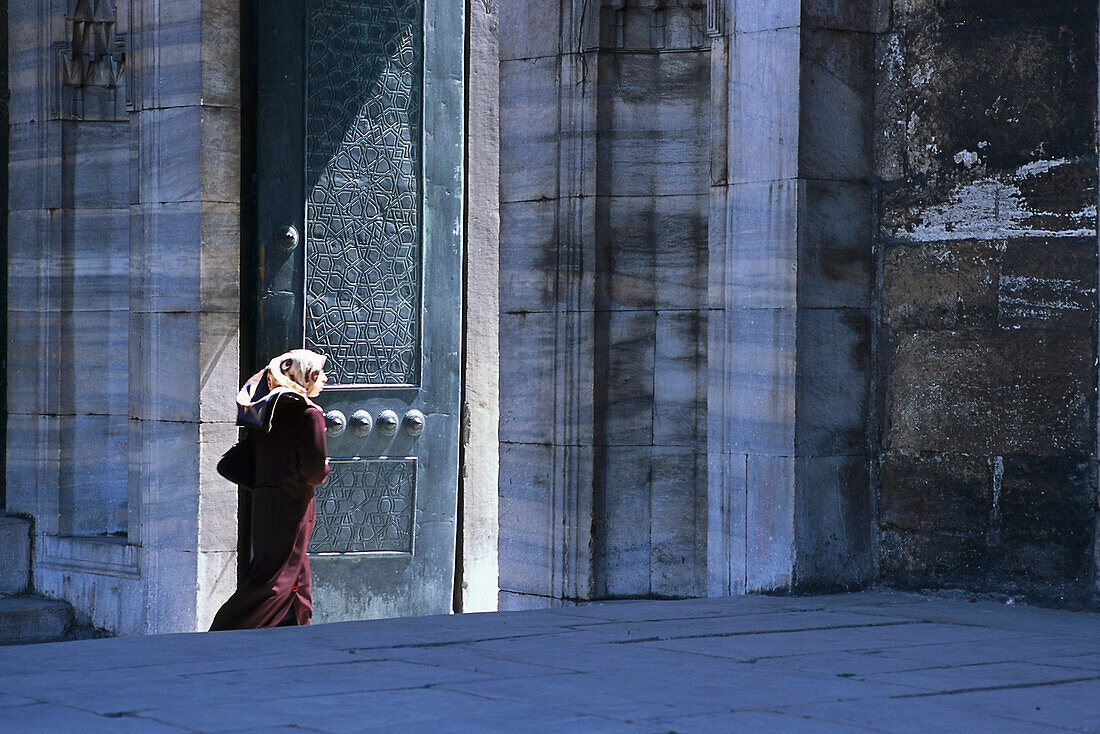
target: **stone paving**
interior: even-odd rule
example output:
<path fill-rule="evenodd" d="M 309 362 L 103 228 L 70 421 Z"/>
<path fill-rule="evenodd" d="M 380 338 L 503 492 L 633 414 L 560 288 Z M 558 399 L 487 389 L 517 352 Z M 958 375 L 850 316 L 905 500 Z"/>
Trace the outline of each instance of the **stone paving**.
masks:
<path fill-rule="evenodd" d="M 611 602 L 535 611 L 386 620 L 255 631 L 120 638 L 0 648 L 0 728 L 1 732 L 374 731 L 483 732 L 816 732 L 820 731 L 967 732 L 1100 731 L 1100 614 L 888 592 L 811 597 L 746 597 L 708 600 Z"/>

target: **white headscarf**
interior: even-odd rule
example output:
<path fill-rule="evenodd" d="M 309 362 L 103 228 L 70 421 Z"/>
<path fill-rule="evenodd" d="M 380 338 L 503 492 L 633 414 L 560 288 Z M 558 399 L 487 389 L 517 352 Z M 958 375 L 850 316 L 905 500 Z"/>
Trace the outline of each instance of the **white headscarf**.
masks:
<path fill-rule="evenodd" d="M 307 349 L 294 349 L 272 359 L 268 365 L 268 383 L 270 388 L 283 387 L 293 391 L 307 399 L 315 397 L 320 393 L 324 383 L 321 378 L 327 357 Z"/>

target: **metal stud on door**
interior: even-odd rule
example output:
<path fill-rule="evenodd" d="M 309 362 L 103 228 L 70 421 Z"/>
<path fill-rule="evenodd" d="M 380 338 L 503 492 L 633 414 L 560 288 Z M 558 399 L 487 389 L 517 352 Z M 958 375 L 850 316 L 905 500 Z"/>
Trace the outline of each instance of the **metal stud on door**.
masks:
<path fill-rule="evenodd" d="M 460 314 L 463 24 L 462 4 L 437 0 L 272 0 L 258 11 L 257 231 L 271 233 L 258 244 L 257 358 L 302 345 L 328 355 L 329 386 L 319 399 L 326 412 L 332 474 L 317 493 L 317 523 L 311 546 L 316 621 L 445 612 L 450 610 L 454 569 L 459 397 Z"/>

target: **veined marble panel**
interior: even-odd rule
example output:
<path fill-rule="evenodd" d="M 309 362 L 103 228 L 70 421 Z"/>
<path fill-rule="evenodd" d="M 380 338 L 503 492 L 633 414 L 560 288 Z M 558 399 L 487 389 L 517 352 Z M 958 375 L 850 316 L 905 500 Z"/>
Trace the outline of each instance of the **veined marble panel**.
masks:
<path fill-rule="evenodd" d="M 657 312 L 655 322 L 655 335 L 653 391 L 653 443 L 658 446 L 672 446 L 691 447 L 697 450 L 706 445 L 707 390 L 706 371 L 707 310 L 695 310 Z"/>
<path fill-rule="evenodd" d="M 62 152 L 59 135 L 53 134 L 53 123 L 40 119 L 10 125 L 8 136 L 9 156 L 8 175 L 9 179 L 8 200 L 8 212 L 22 210 L 57 209 L 62 208 Z"/>
<path fill-rule="evenodd" d="M 500 202 L 526 201 L 557 198 L 559 194 L 559 139 L 562 133 L 560 122 L 559 94 L 570 95 L 578 92 L 559 88 L 560 63 L 556 57 L 518 61 L 502 61 L 500 68 L 500 86 L 501 94 L 500 127 L 511 132 L 501 139 Z"/>
<path fill-rule="evenodd" d="M 726 444 L 720 448 L 723 452 L 752 453 L 793 456 L 795 435 L 795 401 L 797 356 L 795 339 L 796 313 L 794 309 L 737 309 L 725 312 L 726 338 L 729 347 L 724 364 L 709 363 L 711 379 L 726 386 L 726 400 L 722 405 L 709 404 L 708 409 L 726 425 Z"/>
<path fill-rule="evenodd" d="M 142 0 L 129 0 L 135 4 L 135 20 L 139 25 L 134 30 L 135 38 L 147 41 L 127 62 L 134 64 L 135 76 L 142 84 L 133 92 L 138 109 L 145 111 L 161 108 L 182 108 L 200 104 L 202 100 L 202 75 L 201 60 L 206 34 L 213 32 L 213 22 L 208 29 L 203 17 L 203 7 L 211 4 L 209 0 L 175 0 L 169 3 L 149 3 Z"/>
<path fill-rule="evenodd" d="M 867 434 L 871 371 L 870 364 L 871 321 L 866 312 L 855 309 L 801 309 L 798 316 L 798 375 L 795 447 L 799 456 L 814 456 L 848 454 L 865 455 L 868 449 Z"/>
<path fill-rule="evenodd" d="M 707 502 L 706 455 L 694 447 L 674 448 L 654 447 L 652 454 L 650 553 L 650 593 L 665 596 L 706 596 L 707 534 Z"/>
<path fill-rule="evenodd" d="M 795 509 L 795 459 L 790 456 L 750 455 L 747 462 L 746 591 L 764 591 L 789 587 L 794 580 L 793 574 L 795 555 L 794 513 Z"/>
<path fill-rule="evenodd" d="M 795 180 L 730 185 L 726 190 L 724 210 L 715 213 L 725 219 L 724 239 L 713 242 L 712 247 L 722 251 L 716 256 L 723 268 L 711 274 L 713 294 L 710 299 L 712 308 L 791 308 L 797 304 L 798 274 L 798 221 L 799 185 Z"/>
<path fill-rule="evenodd" d="M 546 312 L 556 310 L 559 306 L 556 297 L 557 280 L 564 275 L 559 271 L 558 222 L 558 202 L 554 200 L 506 202 L 500 205 L 500 313 Z"/>
<path fill-rule="evenodd" d="M 57 408 L 63 414 L 91 414 L 127 416 L 129 400 L 129 315 L 123 311 L 75 311 L 55 314 L 61 328 L 49 334 L 48 339 L 57 341 L 56 354 L 60 397 Z"/>
<path fill-rule="evenodd" d="M 199 243 L 202 225 L 202 205 L 198 202 L 180 202 L 163 204 L 143 204 L 131 208 L 131 238 L 133 243 L 131 261 L 131 300 L 130 309 L 136 312 L 194 312 L 200 309 L 202 253 Z"/>
<path fill-rule="evenodd" d="M 127 530 L 128 468 L 128 418 L 124 415 L 81 415 L 62 417 L 60 424 L 60 530 L 62 534 L 78 536 L 114 536 L 124 539 Z"/>
<path fill-rule="evenodd" d="M 597 322 L 606 318 L 607 342 L 597 346 L 595 354 L 594 439 L 595 445 L 650 445 L 653 441 L 656 313 L 649 311 L 614 311 L 595 315 Z"/>
<path fill-rule="evenodd" d="M 799 187 L 798 236 L 798 305 L 804 308 L 869 308 L 871 301 L 873 264 L 872 259 L 872 192 L 868 184 L 836 181 L 802 180 Z"/>
<path fill-rule="evenodd" d="M 11 309 L 7 316 L 7 406 L 9 414 L 57 414 L 61 412 L 61 342 L 56 337 L 60 332 L 62 315 L 54 311 L 28 311 Z"/>
<path fill-rule="evenodd" d="M 733 22 L 729 28 L 729 32 L 748 33 L 796 27 L 800 24 L 803 0 L 772 0 L 768 2 L 747 2 L 743 0 L 731 0 L 720 4 L 732 18 Z"/>
<path fill-rule="evenodd" d="M 500 318 L 501 350 L 499 439 L 503 442 L 553 444 L 555 434 L 554 427 L 558 412 L 557 396 L 551 387 L 554 383 L 555 326 L 559 318 L 554 313 L 530 313 L 526 314 L 502 314 Z M 576 426 L 585 435 L 590 435 L 590 429 Z"/>
<path fill-rule="evenodd" d="M 53 174 L 62 176 L 65 195 L 64 206 L 78 209 L 116 209 L 128 207 L 134 198 L 131 186 L 131 156 L 130 139 L 132 128 L 128 122 L 67 121 L 59 123 L 62 142 L 63 169 Z"/>
<path fill-rule="evenodd" d="M 799 175 L 803 177 L 837 180 L 869 180 L 871 173 L 871 158 L 873 127 L 873 62 L 874 38 L 870 34 L 827 30 L 812 30 L 803 28 L 800 35 L 802 50 L 802 68 L 799 133 Z"/>
<path fill-rule="evenodd" d="M 729 131 L 727 180 L 732 183 L 789 179 L 798 177 L 799 121 L 799 99 L 800 33 L 797 27 L 753 33 L 736 33 L 730 40 L 728 81 Z"/>
<path fill-rule="evenodd" d="M 744 594 L 746 581 L 747 454 L 707 453 L 707 520 L 706 533 L 707 555 L 707 596 L 717 596 Z"/>
<path fill-rule="evenodd" d="M 198 519 L 199 515 L 201 444 L 200 424 L 167 420 L 131 420 L 130 453 L 131 481 L 138 482 L 141 488 L 140 527 L 141 546 L 156 552 L 167 550 L 193 553 L 199 549 Z"/>
<path fill-rule="evenodd" d="M 554 472 L 554 449 L 548 445 L 504 443 L 500 448 L 500 475 L 499 519 L 501 530 L 499 541 L 499 582 L 501 590 L 549 597 L 554 595 L 555 507 L 553 492 Z"/>
<path fill-rule="evenodd" d="M 7 416 L 6 501 L 6 511 L 35 515 L 35 534 L 56 534 L 58 530 L 60 471 L 60 418 L 52 415 L 42 415 L 11 413 Z"/>
<path fill-rule="evenodd" d="M 130 359 L 131 391 L 131 417 L 146 420 L 177 421 L 197 421 L 199 417 L 199 387 L 203 378 L 197 356 L 202 348 L 200 337 L 200 314 L 190 313 L 165 312 L 161 313 L 130 313 L 131 344 Z"/>
<path fill-rule="evenodd" d="M 57 259 L 55 271 L 62 279 L 60 286 L 65 310 L 80 311 L 126 311 L 129 306 L 130 280 L 130 213 L 127 207 L 112 209 L 70 210 L 61 215 L 63 219 L 70 219 L 63 226 L 63 239 L 72 239 L 65 243 Z"/>
<path fill-rule="evenodd" d="M 620 196 L 662 196 L 706 193 L 708 184 L 709 148 L 709 55 L 701 50 L 694 52 L 677 52 L 634 54 L 603 54 L 600 61 L 598 90 L 603 100 L 599 123 L 599 193 Z"/>
<path fill-rule="evenodd" d="M 651 505 L 654 480 L 652 461 L 652 446 L 610 446 L 598 453 L 604 457 L 603 466 L 596 469 L 597 483 L 603 483 L 603 515 L 597 518 L 599 528 L 597 550 L 601 553 L 598 562 L 596 595 L 613 597 L 646 595 L 650 593 L 651 528 L 654 520 Z"/>
<path fill-rule="evenodd" d="M 564 51 L 561 35 L 561 0 L 545 2 L 526 2 L 521 0 L 500 3 L 498 24 L 500 41 L 499 56 L 501 61 L 553 56 Z"/>
<path fill-rule="evenodd" d="M 688 309 L 704 305 L 706 297 L 707 199 L 699 194 L 682 196 L 638 197 L 614 196 L 600 202 L 607 212 L 606 255 L 607 271 L 598 275 L 610 281 L 610 309 Z"/>
<path fill-rule="evenodd" d="M 204 141 L 202 127 L 204 109 L 196 106 L 144 110 L 139 116 L 138 129 L 138 145 L 144 150 L 140 160 L 138 201 L 146 204 L 192 202 L 199 201 L 204 195 L 202 173 L 207 168 L 203 148 Z"/>

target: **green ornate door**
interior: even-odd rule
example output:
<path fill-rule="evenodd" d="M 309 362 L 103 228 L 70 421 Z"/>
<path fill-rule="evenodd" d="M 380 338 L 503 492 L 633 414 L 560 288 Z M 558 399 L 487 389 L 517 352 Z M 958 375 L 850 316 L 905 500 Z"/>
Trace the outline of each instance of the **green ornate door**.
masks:
<path fill-rule="evenodd" d="M 317 493 L 317 526 L 310 546 L 316 622 L 449 612 L 454 580 L 459 435 L 463 114 L 463 3 L 450 0 L 267 0 L 257 5 L 256 362 L 300 345 L 328 355 L 329 387 L 318 400 L 326 411 L 331 475 Z"/>

